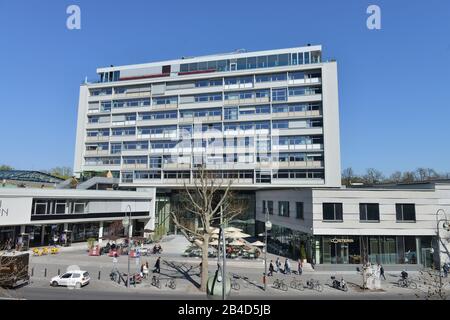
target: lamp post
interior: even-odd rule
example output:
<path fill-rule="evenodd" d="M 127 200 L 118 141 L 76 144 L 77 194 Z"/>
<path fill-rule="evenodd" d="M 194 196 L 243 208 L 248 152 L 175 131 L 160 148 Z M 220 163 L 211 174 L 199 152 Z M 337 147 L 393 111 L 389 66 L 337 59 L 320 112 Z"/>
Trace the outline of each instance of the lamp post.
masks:
<path fill-rule="evenodd" d="M 437 240 L 438 260 L 438 268 L 440 284 L 439 287 L 441 291 L 442 287 L 442 282 L 441 263 L 441 258 L 440 239 L 440 235 L 439 226 L 441 222 L 445 221 L 444 225 L 447 230 L 450 230 L 449 225 L 449 224 L 445 211 L 442 209 L 438 209 L 436 213 L 436 222 Z M 438 215 L 441 210 L 444 214 L 445 218 L 443 219 L 438 219 Z"/>
<path fill-rule="evenodd" d="M 267 288 L 267 261 L 268 241 L 268 232 L 271 228 L 272 227 L 272 223 L 269 220 L 269 215 L 268 208 L 266 208 L 265 217 L 266 215 L 265 224 L 265 255 L 264 259 L 265 261 L 264 265 L 265 263 L 264 281 L 264 289 L 266 292 Z"/>
<path fill-rule="evenodd" d="M 129 205 L 128 204 L 126 210 L 125 214 L 125 218 L 122 221 L 123 225 L 126 227 L 128 227 L 128 263 L 127 282 L 127 288 L 129 288 L 130 280 L 130 259 L 131 239 L 130 229 L 131 225 L 131 206 Z M 128 214 L 129 212 L 129 216 Z"/>
<path fill-rule="evenodd" d="M 221 204 L 220 211 L 220 222 L 221 226 L 222 246 L 222 259 L 223 257 L 222 264 L 222 300 L 226 300 L 226 246 L 225 227 L 223 217 L 223 207 Z M 220 241 L 220 236 L 219 239 Z"/>

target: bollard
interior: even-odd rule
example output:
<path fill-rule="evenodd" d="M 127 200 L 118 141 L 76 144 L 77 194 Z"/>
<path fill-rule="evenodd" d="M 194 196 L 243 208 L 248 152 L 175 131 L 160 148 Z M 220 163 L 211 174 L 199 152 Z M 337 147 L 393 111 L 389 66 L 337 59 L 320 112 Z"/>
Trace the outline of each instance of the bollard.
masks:
<path fill-rule="evenodd" d="M 60 273 L 60 269 L 58 269 L 58 272 L 57 274 L 59 277 Z"/>
<path fill-rule="evenodd" d="M 101 278 L 101 271 L 99 271 L 98 274 L 98 280 L 102 279 Z"/>
<path fill-rule="evenodd" d="M 44 273 L 44 277 L 47 277 L 47 268 L 45 268 Z"/>
<path fill-rule="evenodd" d="M 33 278 L 34 274 L 34 267 L 32 267 L 31 271 L 31 275 Z"/>

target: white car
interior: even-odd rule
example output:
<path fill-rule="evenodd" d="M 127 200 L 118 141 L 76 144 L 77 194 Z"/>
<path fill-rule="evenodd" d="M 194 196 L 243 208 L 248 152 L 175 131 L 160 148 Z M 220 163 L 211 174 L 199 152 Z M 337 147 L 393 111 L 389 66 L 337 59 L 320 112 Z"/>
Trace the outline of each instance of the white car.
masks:
<path fill-rule="evenodd" d="M 80 288 L 88 284 L 90 280 L 90 276 L 88 272 L 87 271 L 77 270 L 72 270 L 74 271 L 69 271 L 61 275 L 53 277 L 50 281 L 51 286 L 55 287 L 60 286 L 67 286 L 71 287 Z"/>

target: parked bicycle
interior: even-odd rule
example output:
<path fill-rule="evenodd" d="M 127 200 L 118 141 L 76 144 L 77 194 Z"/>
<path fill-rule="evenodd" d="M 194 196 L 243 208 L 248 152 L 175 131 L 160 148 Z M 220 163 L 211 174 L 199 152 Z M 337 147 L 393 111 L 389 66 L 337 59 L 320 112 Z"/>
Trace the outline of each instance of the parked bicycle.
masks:
<path fill-rule="evenodd" d="M 328 286 L 346 292 L 348 291 L 348 287 L 346 281 L 345 281 L 342 276 L 340 281 L 335 278 L 335 276 L 331 276 L 331 277 L 328 283 L 327 282 Z"/>
<path fill-rule="evenodd" d="M 159 277 L 156 277 L 155 275 L 152 277 L 151 284 L 152 285 L 160 289 L 161 287 L 160 281 Z"/>
<path fill-rule="evenodd" d="M 290 287 L 294 289 L 296 289 L 302 291 L 304 290 L 304 286 L 303 282 L 299 279 L 295 278 L 294 277 L 290 284 Z"/>
<path fill-rule="evenodd" d="M 311 279 L 307 281 L 306 286 L 308 289 L 315 290 L 319 292 L 321 292 L 323 291 L 323 287 L 318 280 Z"/>
<path fill-rule="evenodd" d="M 284 280 L 276 279 L 273 283 L 273 287 L 277 289 L 284 290 L 282 291 L 286 291 L 288 290 L 288 286 L 284 283 Z"/>
<path fill-rule="evenodd" d="M 176 289 L 176 284 L 175 279 L 171 278 L 169 279 L 168 279 L 165 286 L 170 288 L 174 290 Z"/>

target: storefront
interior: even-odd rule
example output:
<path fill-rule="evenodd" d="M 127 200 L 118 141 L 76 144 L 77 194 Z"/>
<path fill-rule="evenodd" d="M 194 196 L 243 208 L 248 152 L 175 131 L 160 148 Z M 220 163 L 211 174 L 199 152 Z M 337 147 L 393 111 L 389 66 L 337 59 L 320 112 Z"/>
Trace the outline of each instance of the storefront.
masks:
<path fill-rule="evenodd" d="M 418 236 L 315 236 L 315 247 L 316 257 L 318 256 L 321 264 L 360 264 L 364 261 L 368 261 L 372 263 L 391 264 L 421 264 L 427 266 L 431 266 L 432 262 L 432 236 L 426 236 L 420 237 Z"/>

